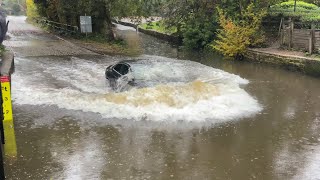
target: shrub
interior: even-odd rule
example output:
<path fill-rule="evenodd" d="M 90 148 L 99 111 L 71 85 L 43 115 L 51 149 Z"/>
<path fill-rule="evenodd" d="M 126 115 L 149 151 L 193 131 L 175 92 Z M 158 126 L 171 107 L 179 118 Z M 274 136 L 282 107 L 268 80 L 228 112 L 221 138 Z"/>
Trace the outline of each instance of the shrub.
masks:
<path fill-rule="evenodd" d="M 236 57 L 241 56 L 245 53 L 246 49 L 250 46 L 255 46 L 264 43 L 264 38 L 263 34 L 261 30 L 261 23 L 262 19 L 266 14 L 265 9 L 259 12 L 255 12 L 253 4 L 250 4 L 247 8 L 242 14 L 242 18 L 236 21 L 226 17 L 225 13 L 222 9 L 218 8 L 219 18 L 219 23 L 221 27 L 218 31 L 217 38 L 219 38 L 212 43 L 212 47 L 226 56 L 232 57 Z"/>
<path fill-rule="evenodd" d="M 197 50 L 202 49 L 212 42 L 215 37 L 215 35 L 218 25 L 217 21 L 215 16 L 209 16 L 204 13 L 200 13 L 196 15 L 191 13 L 187 20 L 183 23 L 180 29 L 180 35 L 182 38 L 184 48 Z"/>
<path fill-rule="evenodd" d="M 27 15 L 28 19 L 32 19 L 30 20 L 34 19 L 39 18 L 39 14 L 37 13 L 38 11 L 36 6 L 34 2 L 34 0 L 26 0 L 27 11 Z"/>

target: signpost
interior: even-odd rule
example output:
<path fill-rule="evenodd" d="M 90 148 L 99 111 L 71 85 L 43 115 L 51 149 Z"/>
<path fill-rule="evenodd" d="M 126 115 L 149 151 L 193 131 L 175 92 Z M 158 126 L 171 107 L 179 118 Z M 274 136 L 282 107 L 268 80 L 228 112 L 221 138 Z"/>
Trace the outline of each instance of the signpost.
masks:
<path fill-rule="evenodd" d="M 86 33 L 86 38 L 88 33 L 92 33 L 92 21 L 91 16 L 86 16 L 86 15 L 84 16 L 80 16 L 80 23 L 81 33 Z"/>

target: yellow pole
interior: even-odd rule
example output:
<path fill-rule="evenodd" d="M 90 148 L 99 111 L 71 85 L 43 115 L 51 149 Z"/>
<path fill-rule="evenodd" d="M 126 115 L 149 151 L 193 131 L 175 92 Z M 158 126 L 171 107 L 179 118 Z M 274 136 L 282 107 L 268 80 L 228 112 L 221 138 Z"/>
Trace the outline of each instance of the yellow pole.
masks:
<path fill-rule="evenodd" d="M 4 132 L 5 144 L 4 148 L 5 152 L 5 155 L 13 158 L 17 156 L 17 152 L 16 141 L 15 136 L 13 119 L 12 106 L 11 96 L 10 77 L 8 76 L 1 76 L 0 78 L 1 84 L 1 88 L 3 103 L 3 113 L 4 117 L 3 122 Z"/>
<path fill-rule="evenodd" d="M 1 85 L 2 91 L 3 105 L 4 121 L 8 121 L 9 120 L 13 121 L 12 107 L 11 98 L 10 80 L 9 76 L 1 76 Z"/>

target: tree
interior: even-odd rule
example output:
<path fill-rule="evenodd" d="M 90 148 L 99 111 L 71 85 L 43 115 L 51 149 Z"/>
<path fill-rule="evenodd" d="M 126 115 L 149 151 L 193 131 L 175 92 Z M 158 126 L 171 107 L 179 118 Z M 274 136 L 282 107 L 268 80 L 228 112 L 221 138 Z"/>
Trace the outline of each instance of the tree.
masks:
<path fill-rule="evenodd" d="M 218 14 L 216 8 L 219 7 L 227 14 L 229 18 L 233 19 L 236 21 L 240 21 L 243 16 L 243 13 L 250 4 L 254 4 L 255 9 L 267 9 L 270 5 L 284 1 L 282 0 L 164 0 L 162 8 L 166 24 L 169 28 L 176 27 L 178 32 L 177 33 L 183 40 L 183 44 L 187 47 L 194 49 L 200 49 L 211 43 L 216 37 L 217 29 L 219 27 L 218 23 L 219 19 Z"/>
<path fill-rule="evenodd" d="M 93 31 L 96 33 L 104 33 L 109 40 L 114 39 L 112 30 L 113 26 L 111 20 L 115 17 L 133 17 L 138 19 L 141 17 L 147 17 L 153 15 L 160 15 L 165 18 L 165 25 L 169 28 L 176 28 L 178 33 L 174 34 L 181 37 L 185 46 L 194 49 L 201 49 L 211 42 L 215 38 L 216 31 L 218 27 L 218 14 L 215 7 L 221 7 L 228 16 L 236 21 L 241 20 L 242 14 L 246 8 L 251 3 L 255 3 L 255 7 L 260 8 L 265 8 L 276 2 L 282 2 L 282 0 L 76 0 L 34 0 L 36 4 L 38 14 L 50 20 L 75 26 L 79 26 L 79 16 L 86 14 L 92 16 L 93 26 Z"/>
<path fill-rule="evenodd" d="M 92 16 L 93 26 L 93 31 L 96 33 L 103 33 L 109 41 L 114 39 L 112 20 L 113 17 L 136 16 L 149 16 L 155 8 L 154 7 L 162 0 L 80 0 L 76 1 L 72 0 L 34 0 L 37 6 L 37 10 L 40 15 L 50 20 L 75 26 L 79 26 L 79 16 L 86 14 Z"/>
<path fill-rule="evenodd" d="M 19 14 L 21 10 L 19 5 L 18 4 L 14 4 L 12 5 L 12 9 L 14 13 L 15 14 Z"/>
<path fill-rule="evenodd" d="M 239 57 L 243 55 L 249 46 L 254 46 L 263 42 L 264 41 L 264 37 L 261 32 L 261 23 L 262 19 L 266 14 L 265 10 L 258 12 L 254 10 L 254 5 L 250 4 L 242 13 L 242 18 L 235 20 L 227 17 L 226 13 L 222 9 L 218 8 L 219 18 L 219 23 L 221 28 L 218 32 L 217 38 L 212 45 L 213 48 L 218 51 L 227 56 L 232 57 Z"/>
<path fill-rule="evenodd" d="M 166 0 L 162 8 L 164 13 L 165 23 L 168 28 L 176 28 L 177 30 L 176 35 L 181 37 L 183 41 L 184 46 L 188 48 L 195 49 L 201 49 L 214 39 L 217 26 L 215 8 L 218 2 L 217 0 Z"/>
<path fill-rule="evenodd" d="M 26 0 L 27 11 L 26 14 L 27 12 L 27 17 L 30 19 L 35 19 L 39 17 L 38 10 L 36 6 L 36 5 L 33 0 Z"/>

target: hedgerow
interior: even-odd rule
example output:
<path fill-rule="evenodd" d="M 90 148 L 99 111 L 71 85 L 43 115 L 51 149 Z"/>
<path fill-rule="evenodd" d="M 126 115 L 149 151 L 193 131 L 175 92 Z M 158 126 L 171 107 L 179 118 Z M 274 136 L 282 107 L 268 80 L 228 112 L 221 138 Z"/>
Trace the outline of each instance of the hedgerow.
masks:
<path fill-rule="evenodd" d="M 271 6 L 269 11 L 269 15 L 274 16 L 276 16 L 293 17 L 303 22 L 319 22 L 320 20 L 320 9 L 317 5 L 309 3 L 307 3 L 303 1 L 297 1 L 296 7 L 296 11 L 294 13 L 294 3 L 296 3 L 292 0 L 290 1 L 281 3 Z"/>

